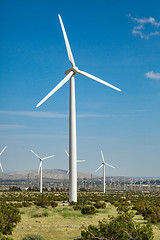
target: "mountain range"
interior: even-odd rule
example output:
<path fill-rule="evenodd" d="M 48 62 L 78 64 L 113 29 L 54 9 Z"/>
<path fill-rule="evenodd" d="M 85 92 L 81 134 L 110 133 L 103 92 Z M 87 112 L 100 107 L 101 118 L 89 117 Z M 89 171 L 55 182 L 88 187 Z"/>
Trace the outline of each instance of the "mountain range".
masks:
<path fill-rule="evenodd" d="M 0 173 L 0 179 L 1 181 L 6 180 L 16 181 L 17 180 L 34 180 L 38 178 L 39 177 L 38 172 L 37 170 L 26 170 L 28 171 L 18 172 Z M 57 169 L 43 169 L 43 179 L 54 180 L 67 179 L 69 178 L 69 174 L 68 174 L 67 170 Z M 78 178 L 91 178 L 91 176 L 90 174 L 82 173 L 78 173 Z"/>

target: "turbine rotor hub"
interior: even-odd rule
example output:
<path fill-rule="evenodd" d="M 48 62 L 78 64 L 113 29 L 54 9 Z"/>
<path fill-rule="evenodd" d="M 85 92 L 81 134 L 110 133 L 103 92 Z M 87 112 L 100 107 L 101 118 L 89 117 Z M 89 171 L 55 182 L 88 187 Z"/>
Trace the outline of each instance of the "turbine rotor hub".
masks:
<path fill-rule="evenodd" d="M 74 72 L 73 76 L 74 75 L 78 72 L 78 67 L 74 66 L 74 67 L 69 69 L 65 71 L 66 76 L 67 75 L 72 71 Z"/>
<path fill-rule="evenodd" d="M 72 68 L 75 73 L 75 75 L 78 71 L 78 67 L 75 66 Z"/>

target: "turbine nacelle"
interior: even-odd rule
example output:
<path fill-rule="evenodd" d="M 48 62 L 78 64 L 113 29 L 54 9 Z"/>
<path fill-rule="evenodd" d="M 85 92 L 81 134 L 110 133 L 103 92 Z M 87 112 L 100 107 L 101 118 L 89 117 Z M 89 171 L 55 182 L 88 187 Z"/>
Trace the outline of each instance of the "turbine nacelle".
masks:
<path fill-rule="evenodd" d="M 74 67 L 69 69 L 65 71 L 66 76 L 67 75 L 72 71 L 74 72 L 73 75 L 74 75 L 79 71 L 78 67 L 74 66 Z"/>

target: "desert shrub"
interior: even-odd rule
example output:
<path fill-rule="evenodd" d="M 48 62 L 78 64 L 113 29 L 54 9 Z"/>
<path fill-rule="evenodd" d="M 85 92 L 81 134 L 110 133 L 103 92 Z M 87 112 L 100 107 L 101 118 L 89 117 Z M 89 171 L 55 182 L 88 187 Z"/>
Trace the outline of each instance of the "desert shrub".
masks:
<path fill-rule="evenodd" d="M 145 220 L 149 220 L 147 221 L 154 223 L 160 222 L 160 207 L 154 204 L 154 202 L 152 203 L 148 201 L 143 201 L 145 202 L 136 202 L 135 205 L 132 209 L 137 210 L 137 212 L 143 216 Z"/>
<path fill-rule="evenodd" d="M 49 212 L 47 211 L 39 212 L 39 211 L 35 213 L 32 213 L 31 216 L 33 218 L 45 217 L 48 217 L 49 216 Z"/>
<path fill-rule="evenodd" d="M 153 238 L 153 231 L 151 225 L 148 223 L 142 226 L 139 225 L 141 224 L 137 224 L 133 219 L 133 214 L 129 213 L 123 213 L 116 217 L 112 217 L 109 223 L 106 219 L 99 221 L 99 225 L 97 226 L 89 225 L 88 227 L 81 231 L 81 237 L 76 239 L 79 240 L 94 240 L 98 239 L 117 240 L 121 240 L 119 239 L 128 240 L 136 240 L 134 239 L 141 240 L 152 240 Z"/>
<path fill-rule="evenodd" d="M 71 206 L 76 204 L 77 203 L 73 201 L 69 203 Z"/>
<path fill-rule="evenodd" d="M 76 212 L 76 210 L 80 210 L 85 206 L 82 204 L 78 204 L 77 202 L 77 204 L 73 206 L 73 208 Z"/>
<path fill-rule="evenodd" d="M 25 214 L 25 211 L 20 211 L 20 214 Z"/>
<path fill-rule="evenodd" d="M 1 232 L 0 234 L 0 240 L 12 240 L 14 239 L 7 236 L 2 235 L 4 236 L 2 236 Z"/>
<path fill-rule="evenodd" d="M 33 203 L 37 206 L 40 206 L 44 208 L 48 207 L 50 205 L 50 201 L 46 198 L 42 196 L 42 197 L 37 198 L 35 202 Z"/>
<path fill-rule="evenodd" d="M 26 234 L 24 238 L 21 239 L 24 240 L 46 240 L 44 238 L 39 235 L 31 234 L 27 234 L 27 236 Z"/>
<path fill-rule="evenodd" d="M 86 203 L 86 199 L 84 198 L 80 198 L 79 200 L 78 198 L 78 203 L 85 204 Z"/>
<path fill-rule="evenodd" d="M 23 201 L 22 204 L 23 207 L 30 207 L 32 204 L 28 201 Z"/>
<path fill-rule="evenodd" d="M 147 207 L 146 208 L 145 210 L 142 214 L 145 220 L 149 220 L 147 221 L 154 223 L 160 222 L 160 207 L 152 205 L 151 205 Z"/>
<path fill-rule="evenodd" d="M 112 201 L 114 202 L 112 203 L 115 207 L 119 207 L 121 205 L 120 202 L 116 201 Z"/>
<path fill-rule="evenodd" d="M 53 208 L 58 206 L 58 203 L 55 201 L 51 201 L 50 203 Z"/>
<path fill-rule="evenodd" d="M 106 208 L 106 204 L 107 203 L 98 201 L 94 204 L 95 208 L 100 209 L 105 209 Z"/>
<path fill-rule="evenodd" d="M 117 208 L 118 213 L 125 213 L 129 211 L 129 207 L 123 205 L 119 205 Z"/>
<path fill-rule="evenodd" d="M 19 203 L 12 203 L 10 204 L 16 208 L 22 208 L 23 207 L 22 203 L 18 202 Z"/>
<path fill-rule="evenodd" d="M 30 216 L 33 218 L 43 217 L 42 216 L 42 214 L 40 213 L 35 213 Z"/>
<path fill-rule="evenodd" d="M 42 214 L 42 216 L 47 217 L 49 216 L 49 212 L 48 211 L 44 211 Z"/>
<path fill-rule="evenodd" d="M 147 202 L 141 201 L 139 202 L 137 201 L 132 208 L 133 210 L 137 210 L 139 214 L 140 213 L 141 214 L 145 211 L 146 207 L 148 204 Z"/>
<path fill-rule="evenodd" d="M 92 205 L 89 206 L 87 205 L 85 206 L 81 209 L 81 212 L 82 214 L 93 215 L 96 213 L 96 208 Z"/>
<path fill-rule="evenodd" d="M 21 218 L 21 216 L 18 208 L 15 207 L 11 205 L 7 204 L 0 206 L 0 232 L 5 235 L 10 234 L 12 234 L 12 231 L 14 227 L 15 227 L 18 222 L 20 222 Z"/>
<path fill-rule="evenodd" d="M 20 187 L 14 186 L 10 187 L 9 186 L 9 191 L 22 191 Z"/>

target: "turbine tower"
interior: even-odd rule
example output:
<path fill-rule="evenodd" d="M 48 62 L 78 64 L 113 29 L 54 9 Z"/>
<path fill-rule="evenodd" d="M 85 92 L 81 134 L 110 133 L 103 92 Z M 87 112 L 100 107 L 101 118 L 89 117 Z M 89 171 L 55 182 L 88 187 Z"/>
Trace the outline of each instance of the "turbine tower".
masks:
<path fill-rule="evenodd" d="M 5 150 L 7 147 L 6 145 L 2 151 L 1 151 L 0 155 L 2 155 L 2 154 Z M 1 162 L 0 163 L 0 167 L 3 173 L 3 170 Z"/>
<path fill-rule="evenodd" d="M 69 60 L 72 66 L 73 67 L 69 69 L 65 72 L 66 76 L 59 84 L 55 87 L 38 103 L 36 107 L 38 107 L 57 91 L 60 88 L 70 79 L 70 91 L 69 118 L 69 202 L 77 202 L 77 154 L 76 135 L 76 112 L 75 91 L 75 79 L 74 77 L 76 73 L 80 74 L 98 82 L 99 82 L 114 89 L 118 91 L 122 91 L 120 89 L 96 77 L 90 74 L 80 70 L 78 68 L 75 64 L 71 50 L 67 36 L 62 20 L 60 15 L 58 15 L 62 30 L 68 55 Z"/>
<path fill-rule="evenodd" d="M 49 158 L 53 157 L 54 155 L 49 156 L 44 158 L 40 158 L 32 149 L 31 152 L 36 156 L 37 156 L 38 159 L 39 157 L 40 163 L 38 171 L 38 175 L 40 172 L 40 193 L 42 193 L 42 161 Z"/>
<path fill-rule="evenodd" d="M 97 171 L 101 168 L 103 167 L 103 191 L 105 194 L 105 165 L 110 166 L 108 167 L 116 168 L 112 166 L 106 163 L 105 164 L 103 153 L 101 150 L 102 159 L 103 161 L 100 167 L 97 169 L 95 170 Z"/>

